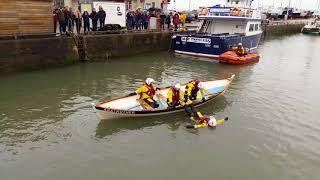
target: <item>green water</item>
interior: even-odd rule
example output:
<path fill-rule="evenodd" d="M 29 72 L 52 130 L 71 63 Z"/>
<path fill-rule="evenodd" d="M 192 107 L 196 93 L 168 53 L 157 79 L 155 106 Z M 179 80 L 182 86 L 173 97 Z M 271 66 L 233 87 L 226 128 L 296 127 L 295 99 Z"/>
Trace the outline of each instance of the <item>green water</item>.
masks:
<path fill-rule="evenodd" d="M 0 79 L 0 180 L 28 179 L 65 180 L 76 179 L 81 180 L 110 179 L 184 179 L 207 179 L 228 180 L 232 179 L 261 180 L 277 179 L 282 180 L 315 180 L 320 178 L 320 118 L 320 85 L 318 77 L 320 77 L 320 37 L 316 36 L 296 35 L 264 41 L 258 49 L 262 57 L 259 63 L 247 66 L 234 66 L 195 60 L 184 57 L 175 57 L 165 52 L 149 54 L 97 63 L 78 64 L 68 67 L 20 74 Z M 167 86 L 177 81 L 184 82 L 197 78 L 202 79 L 223 78 L 235 74 L 236 78 L 226 93 L 200 109 L 204 114 L 214 114 L 218 117 L 229 116 L 230 121 L 214 130 L 206 129 L 188 130 L 184 127 L 188 120 L 184 112 L 156 117 L 99 121 L 91 107 L 91 103 L 125 95 L 135 90 L 148 77 L 154 78 L 158 86 Z"/>

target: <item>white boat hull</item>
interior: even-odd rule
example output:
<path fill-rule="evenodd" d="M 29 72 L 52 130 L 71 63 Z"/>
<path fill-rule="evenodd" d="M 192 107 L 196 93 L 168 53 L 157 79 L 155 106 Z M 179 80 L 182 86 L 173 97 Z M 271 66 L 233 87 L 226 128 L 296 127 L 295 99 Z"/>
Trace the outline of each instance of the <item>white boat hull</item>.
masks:
<path fill-rule="evenodd" d="M 184 107 L 172 108 L 168 108 L 167 104 L 163 100 L 159 99 L 155 96 L 155 100 L 162 106 L 157 109 L 151 110 L 142 109 L 144 108 L 137 102 L 138 95 L 134 95 L 116 99 L 95 105 L 93 104 L 93 108 L 97 115 L 99 119 L 113 119 L 131 117 L 155 116 L 173 113 L 177 112 L 184 111 Z M 201 106 L 209 102 L 218 96 L 224 93 L 228 88 L 234 77 L 234 75 L 227 79 L 211 81 L 204 81 L 205 89 L 212 94 L 206 94 L 206 100 L 202 103 L 200 99 L 195 102 L 194 106 Z M 158 91 L 163 97 L 167 97 L 168 88 L 165 88 Z M 185 85 L 183 85 L 180 90 L 184 92 Z"/>

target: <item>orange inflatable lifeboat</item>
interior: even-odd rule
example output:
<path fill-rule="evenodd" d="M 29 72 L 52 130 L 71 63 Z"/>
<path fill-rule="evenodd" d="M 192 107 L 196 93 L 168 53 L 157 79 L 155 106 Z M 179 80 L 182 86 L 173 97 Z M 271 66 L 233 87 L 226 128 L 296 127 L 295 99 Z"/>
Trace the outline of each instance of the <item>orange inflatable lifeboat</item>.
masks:
<path fill-rule="evenodd" d="M 220 55 L 219 58 L 219 62 L 222 63 L 234 64 L 239 65 L 253 63 L 258 62 L 260 57 L 259 54 L 255 53 L 248 53 L 247 55 L 241 56 L 237 55 L 235 51 L 227 51 L 227 52 Z"/>

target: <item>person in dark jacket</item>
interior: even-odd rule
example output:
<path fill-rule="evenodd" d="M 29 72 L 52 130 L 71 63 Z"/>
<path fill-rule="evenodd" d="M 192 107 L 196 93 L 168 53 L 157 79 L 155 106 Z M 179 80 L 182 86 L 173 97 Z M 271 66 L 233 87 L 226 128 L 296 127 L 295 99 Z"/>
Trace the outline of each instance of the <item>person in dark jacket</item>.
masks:
<path fill-rule="evenodd" d="M 135 19 L 136 27 L 137 30 L 141 30 L 142 20 L 142 15 L 139 11 L 138 13 L 137 11 Z"/>
<path fill-rule="evenodd" d="M 86 34 L 89 30 L 90 32 L 90 17 L 88 11 L 85 9 L 84 8 L 84 12 L 82 16 L 84 27 L 84 31 Z"/>
<path fill-rule="evenodd" d="M 128 30 L 132 30 L 133 29 L 132 26 L 133 16 L 131 12 L 132 11 L 128 11 L 126 15 L 127 20 L 127 24 Z"/>
<path fill-rule="evenodd" d="M 100 29 L 103 29 L 105 25 L 106 12 L 105 12 L 101 6 L 99 6 L 98 18 L 99 18 L 100 25 Z"/>
<path fill-rule="evenodd" d="M 166 21 L 165 23 L 166 17 L 163 12 L 162 14 L 161 12 L 160 19 L 161 19 L 160 26 L 161 29 L 164 29 L 165 25 Z"/>
<path fill-rule="evenodd" d="M 80 34 L 81 26 L 82 22 L 81 24 L 82 17 L 80 11 L 77 9 L 75 13 L 75 20 L 77 33 Z"/>
<path fill-rule="evenodd" d="M 171 17 L 169 13 L 166 17 L 165 21 L 166 21 L 167 26 L 168 30 L 170 29 L 171 19 Z"/>
<path fill-rule="evenodd" d="M 92 31 L 97 31 L 98 16 L 98 13 L 97 13 L 95 8 L 93 8 L 93 10 L 91 14 L 90 13 L 90 17 L 92 21 L 92 27 L 93 25 Z"/>
<path fill-rule="evenodd" d="M 65 24 L 66 20 L 64 10 L 64 8 L 60 8 L 58 11 L 57 15 L 59 24 L 59 29 L 61 34 L 65 33 L 66 31 L 66 22 Z"/>
<path fill-rule="evenodd" d="M 142 29 L 146 29 L 147 28 L 146 25 L 146 15 L 147 14 L 143 13 L 141 15 L 141 27 Z"/>
<path fill-rule="evenodd" d="M 66 17 L 65 21 L 67 22 L 65 22 L 68 29 L 68 31 L 72 31 L 72 21 L 71 23 L 72 19 L 71 21 L 72 15 L 72 11 L 71 13 L 72 9 L 71 8 L 69 9 L 66 7 L 64 11 L 65 15 L 65 19 Z"/>
<path fill-rule="evenodd" d="M 71 14 L 70 25 L 72 26 L 69 30 L 73 32 L 74 28 L 76 15 L 75 16 L 75 12 L 71 7 L 70 10 L 69 10 Z"/>
<path fill-rule="evenodd" d="M 132 22 L 131 26 L 133 30 L 136 30 L 136 25 L 137 21 L 136 23 L 137 16 L 136 12 L 132 12 Z"/>

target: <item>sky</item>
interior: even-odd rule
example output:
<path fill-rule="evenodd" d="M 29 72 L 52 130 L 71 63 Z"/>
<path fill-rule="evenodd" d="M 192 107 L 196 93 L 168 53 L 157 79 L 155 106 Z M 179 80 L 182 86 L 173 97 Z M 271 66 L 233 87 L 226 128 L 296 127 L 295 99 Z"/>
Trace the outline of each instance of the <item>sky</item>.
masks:
<path fill-rule="evenodd" d="M 179 10 L 188 10 L 189 8 L 189 4 L 191 9 L 196 9 L 200 6 L 212 6 L 218 4 L 223 4 L 227 1 L 223 0 L 175 0 L 176 1 L 176 9 Z M 291 0 L 291 7 L 295 7 L 300 9 L 304 9 L 313 10 L 318 9 L 318 5 L 320 0 Z M 254 0 L 252 6 L 257 8 L 259 3 L 259 7 L 264 6 L 271 6 L 280 7 L 281 3 L 283 7 L 288 6 L 290 0 Z M 170 6 L 172 7 L 173 3 L 174 0 L 170 0 L 172 1 Z"/>

